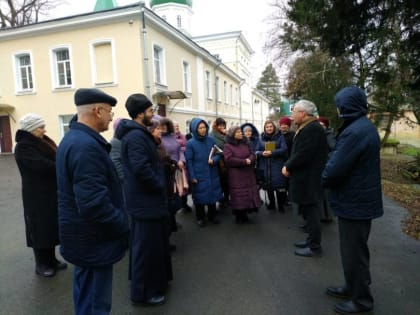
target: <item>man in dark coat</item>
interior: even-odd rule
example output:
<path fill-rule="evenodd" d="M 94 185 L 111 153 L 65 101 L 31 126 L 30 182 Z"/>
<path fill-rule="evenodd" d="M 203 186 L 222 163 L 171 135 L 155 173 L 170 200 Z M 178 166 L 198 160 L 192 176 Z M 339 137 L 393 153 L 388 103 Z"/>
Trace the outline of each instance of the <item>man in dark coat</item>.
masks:
<path fill-rule="evenodd" d="M 158 144 L 147 127 L 152 126 L 153 108 L 149 99 L 144 94 L 133 94 L 128 97 L 125 106 L 132 120 L 122 120 L 117 128 L 116 137 L 121 140 L 121 154 L 124 176 L 124 187 L 127 211 L 131 217 L 131 248 L 130 267 L 131 290 L 130 297 L 133 305 L 160 305 L 166 303 L 165 295 L 168 285 L 168 281 L 172 280 L 172 270 L 169 246 L 169 227 L 168 223 L 169 215 L 167 193 L 165 187 L 165 180 L 164 167 L 158 149 Z"/>
<path fill-rule="evenodd" d="M 293 119 L 298 127 L 295 136 L 290 157 L 281 171 L 285 176 L 290 177 L 290 197 L 292 202 L 298 204 L 300 210 L 306 219 L 309 233 L 305 241 L 295 243 L 296 249 L 295 254 L 300 256 L 311 257 L 321 254 L 321 230 L 320 221 L 319 204 L 322 200 L 323 194 L 321 183 L 321 174 L 326 162 L 328 154 L 328 146 L 324 130 L 315 117 L 317 110 L 316 106 L 312 102 L 305 100 L 301 100 L 294 105 L 293 112 Z"/>
<path fill-rule="evenodd" d="M 367 244 L 370 232 L 372 220 L 383 215 L 380 166 L 380 139 L 376 129 L 366 116 L 367 110 L 367 97 L 362 89 L 352 86 L 343 89 L 336 94 L 335 103 L 338 109 L 340 118 L 344 120 L 343 125 L 340 127 L 336 145 L 322 174 L 322 181 L 324 186 L 330 188 L 330 201 L 332 209 L 338 217 L 340 248 L 345 281 L 344 286 L 327 288 L 327 293 L 332 296 L 349 299 L 347 301 L 336 304 L 335 309 L 338 313 L 347 314 L 364 312 L 372 310 L 374 301 L 369 288 L 371 281 L 369 266 L 369 249 Z"/>
<path fill-rule="evenodd" d="M 128 231 L 128 222 L 126 214 L 123 208 L 123 200 L 121 187 L 117 173 L 109 155 L 110 146 L 100 133 L 108 129 L 108 125 L 112 120 L 112 108 L 116 103 L 116 99 L 109 95 L 97 89 L 78 89 L 75 94 L 74 99 L 77 106 L 77 121 L 75 117 L 70 124 L 70 131 L 65 135 L 58 148 L 56 165 L 57 172 L 59 214 L 59 230 L 61 245 L 61 252 L 64 258 L 75 265 L 74 273 L 73 292 L 75 314 L 109 314 L 111 310 L 112 294 L 112 279 L 113 265 L 123 258 L 127 247 Z"/>

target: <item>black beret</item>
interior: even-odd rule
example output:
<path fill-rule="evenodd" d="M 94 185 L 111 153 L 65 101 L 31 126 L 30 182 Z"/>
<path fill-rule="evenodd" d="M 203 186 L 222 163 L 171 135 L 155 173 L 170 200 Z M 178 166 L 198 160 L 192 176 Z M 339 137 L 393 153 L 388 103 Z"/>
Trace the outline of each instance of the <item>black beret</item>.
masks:
<path fill-rule="evenodd" d="M 139 93 L 135 94 L 133 94 L 129 96 L 126 102 L 125 106 L 127 110 L 129 115 L 132 119 L 136 118 L 139 113 L 142 113 L 146 111 L 149 107 L 153 106 L 152 102 L 144 95 Z"/>
<path fill-rule="evenodd" d="M 86 105 L 98 103 L 105 103 L 114 106 L 116 105 L 117 101 L 115 98 L 109 95 L 98 89 L 90 88 L 79 88 L 75 93 L 74 97 L 74 101 L 77 106 L 82 105 Z"/>

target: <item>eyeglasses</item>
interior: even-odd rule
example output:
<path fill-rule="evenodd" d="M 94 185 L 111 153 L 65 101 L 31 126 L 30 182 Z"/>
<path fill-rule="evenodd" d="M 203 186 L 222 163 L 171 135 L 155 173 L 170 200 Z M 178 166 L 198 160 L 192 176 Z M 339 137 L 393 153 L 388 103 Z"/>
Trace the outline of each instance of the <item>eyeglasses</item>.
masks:
<path fill-rule="evenodd" d="M 106 111 L 112 116 L 114 115 L 114 111 L 113 113 L 112 108 L 109 109 L 104 107 L 98 107 L 98 110 L 102 109 Z"/>

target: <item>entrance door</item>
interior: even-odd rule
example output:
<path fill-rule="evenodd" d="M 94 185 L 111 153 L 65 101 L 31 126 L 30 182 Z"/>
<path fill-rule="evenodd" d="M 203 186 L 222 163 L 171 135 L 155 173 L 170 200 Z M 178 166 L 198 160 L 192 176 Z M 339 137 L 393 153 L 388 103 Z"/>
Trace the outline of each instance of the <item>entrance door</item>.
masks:
<path fill-rule="evenodd" d="M 12 140 L 11 133 L 9 116 L 0 116 L 0 153 L 12 152 Z"/>

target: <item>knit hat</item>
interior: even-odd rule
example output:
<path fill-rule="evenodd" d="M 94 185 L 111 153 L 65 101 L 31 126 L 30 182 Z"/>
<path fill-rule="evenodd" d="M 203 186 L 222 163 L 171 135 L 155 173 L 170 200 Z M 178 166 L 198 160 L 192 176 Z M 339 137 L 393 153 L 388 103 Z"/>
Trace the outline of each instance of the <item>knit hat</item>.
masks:
<path fill-rule="evenodd" d="M 128 97 L 125 106 L 127 110 L 129 115 L 132 119 L 136 118 L 138 114 L 145 112 L 148 108 L 153 106 L 152 102 L 144 95 L 139 93 L 135 94 L 133 94 Z"/>
<path fill-rule="evenodd" d="M 292 122 L 290 118 L 288 117 L 283 117 L 279 119 L 279 126 L 284 125 L 288 125 L 289 127 L 291 126 L 291 122 Z"/>
<path fill-rule="evenodd" d="M 117 102 L 117 100 L 113 97 L 109 95 L 98 89 L 90 88 L 80 88 L 75 92 L 74 99 L 76 106 L 86 105 L 98 103 L 105 103 L 110 105 L 111 106 L 115 106 Z"/>
<path fill-rule="evenodd" d="M 31 132 L 38 128 L 42 126 L 45 126 L 45 121 L 40 115 L 33 113 L 29 113 L 25 115 L 19 120 L 20 128 L 21 130 L 25 130 L 26 131 Z"/>
<path fill-rule="evenodd" d="M 318 120 L 320 123 L 324 124 L 326 128 L 329 128 L 329 119 L 325 117 L 319 117 Z"/>

